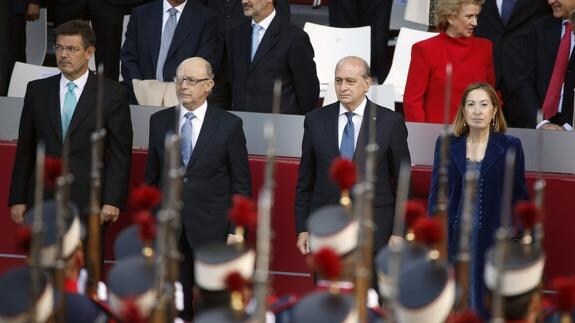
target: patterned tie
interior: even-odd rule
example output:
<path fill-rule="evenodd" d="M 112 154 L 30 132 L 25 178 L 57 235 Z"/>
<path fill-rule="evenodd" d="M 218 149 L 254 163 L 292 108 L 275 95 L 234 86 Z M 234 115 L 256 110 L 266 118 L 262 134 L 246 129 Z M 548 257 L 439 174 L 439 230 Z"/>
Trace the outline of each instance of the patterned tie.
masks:
<path fill-rule="evenodd" d="M 354 141 L 354 125 L 352 121 L 353 112 L 346 112 L 345 114 L 348 119 L 343 132 L 340 148 L 340 152 L 342 157 L 349 159 L 353 159 L 355 139 Z"/>
<path fill-rule="evenodd" d="M 195 116 L 192 112 L 188 112 L 184 115 L 185 121 L 181 128 L 180 134 L 181 148 L 182 160 L 183 164 L 187 167 L 193 150 L 193 145 L 192 138 L 193 128 L 191 120 L 195 118 Z"/>
<path fill-rule="evenodd" d="M 62 133 L 64 137 L 66 134 L 71 120 L 76 106 L 77 104 L 77 100 L 75 95 L 74 90 L 76 86 L 72 81 L 67 84 L 68 89 L 65 95 L 63 106 L 61 119 L 62 125 Z"/>
<path fill-rule="evenodd" d="M 515 4 L 515 0 L 504 0 L 502 1 L 501 12 L 501 18 L 504 24 L 507 25 L 511 16 Z"/>
<path fill-rule="evenodd" d="M 257 24 L 253 24 L 252 27 L 252 39 L 251 54 L 251 58 L 252 62 L 254 57 L 260 42 L 259 32 L 264 28 Z"/>
<path fill-rule="evenodd" d="M 565 32 L 560 43 L 551 77 L 542 108 L 545 120 L 554 116 L 558 111 L 559 99 L 566 74 L 567 67 L 569 59 L 569 55 L 571 44 L 571 38 L 572 28 L 570 22 L 565 22 Z"/>
<path fill-rule="evenodd" d="M 174 33 L 177 23 L 176 15 L 178 12 L 178 10 L 174 8 L 170 8 L 168 11 L 170 15 L 166 23 L 162 34 L 161 43 L 156 71 L 156 79 L 164 82 L 163 76 L 163 72 L 164 66 Z"/>

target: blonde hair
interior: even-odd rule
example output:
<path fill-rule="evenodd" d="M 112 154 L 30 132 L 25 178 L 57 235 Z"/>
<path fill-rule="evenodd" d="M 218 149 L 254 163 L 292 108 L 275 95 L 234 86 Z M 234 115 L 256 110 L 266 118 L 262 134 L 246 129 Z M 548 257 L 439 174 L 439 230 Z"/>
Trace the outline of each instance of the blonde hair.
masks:
<path fill-rule="evenodd" d="M 437 30 L 441 31 L 445 31 L 449 25 L 448 17 L 453 16 L 458 14 L 462 6 L 466 4 L 472 4 L 477 5 L 481 7 L 484 3 L 485 0 L 437 0 L 434 13 L 434 20 Z"/>
<path fill-rule="evenodd" d="M 457 138 L 470 132 L 465 120 L 464 110 L 465 108 L 465 103 L 470 92 L 479 89 L 486 92 L 495 110 L 494 120 L 494 124 L 492 124 L 491 131 L 499 133 L 504 133 L 507 129 L 507 125 L 503 115 L 500 102 L 497 94 L 494 88 L 490 84 L 481 82 L 471 84 L 464 90 L 457 112 L 453 125 L 453 133 Z"/>

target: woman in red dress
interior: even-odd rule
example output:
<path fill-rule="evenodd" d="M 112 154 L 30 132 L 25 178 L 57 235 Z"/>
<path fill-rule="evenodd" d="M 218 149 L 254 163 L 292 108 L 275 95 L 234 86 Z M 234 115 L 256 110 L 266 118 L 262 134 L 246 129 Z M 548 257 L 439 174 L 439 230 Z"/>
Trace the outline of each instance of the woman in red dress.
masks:
<path fill-rule="evenodd" d="M 435 20 L 436 27 L 441 32 L 437 36 L 415 43 L 412 48 L 411 61 L 403 101 L 406 121 L 435 123 L 452 122 L 456 114 L 459 100 L 465 88 L 473 82 L 486 82 L 494 86 L 495 78 L 492 55 L 492 43 L 486 39 L 473 37 L 473 33 L 484 0 L 439 0 L 436 5 Z M 452 63 L 452 84 L 451 95 L 449 99 L 450 113 L 446 120 L 444 116 L 446 73 L 446 63 Z"/>

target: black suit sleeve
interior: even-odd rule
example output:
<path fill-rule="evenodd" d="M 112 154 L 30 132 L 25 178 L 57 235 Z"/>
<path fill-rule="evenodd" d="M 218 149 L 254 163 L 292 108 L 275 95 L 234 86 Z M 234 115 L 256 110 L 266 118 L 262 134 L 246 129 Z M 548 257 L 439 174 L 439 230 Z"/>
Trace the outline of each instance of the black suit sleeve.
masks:
<path fill-rule="evenodd" d="M 16 204 L 26 204 L 29 190 L 28 186 L 34 170 L 36 155 L 36 129 L 32 104 L 33 97 L 31 87 L 29 82 L 27 88 L 20 120 L 18 139 L 15 158 L 12 174 L 9 202 L 9 206 Z"/>
<path fill-rule="evenodd" d="M 296 189 L 295 212 L 296 233 L 307 231 L 307 227 L 306 223 L 309 213 L 310 203 L 316 179 L 316 164 L 313 146 L 311 140 L 309 120 L 307 115 L 304 121 L 304 132 L 302 144 L 302 152 L 300 161 L 298 179 Z"/>
<path fill-rule="evenodd" d="M 159 148 L 162 143 L 161 138 L 159 127 L 157 123 L 157 115 L 153 114 L 150 118 L 149 125 L 149 134 L 148 147 L 147 160 L 145 174 L 145 184 L 152 185 L 157 187 L 161 187 L 162 160 L 163 156 L 159 155 L 161 150 Z"/>
<path fill-rule="evenodd" d="M 124 87 L 118 85 L 113 87 L 116 90 L 108 96 L 112 98 L 109 103 L 108 110 L 106 130 L 107 158 L 105 166 L 105 185 L 102 196 L 102 203 L 111 205 L 122 209 L 125 205 L 128 194 L 132 152 L 133 134 L 130 109 L 127 91 Z"/>
<path fill-rule="evenodd" d="M 390 153 L 388 156 L 388 162 L 390 166 L 389 175 L 393 179 L 394 187 L 393 191 L 396 192 L 397 188 L 397 183 L 399 178 L 400 168 L 403 162 L 411 163 L 410 155 L 408 147 L 407 138 L 408 135 L 406 126 L 402 116 L 396 113 L 397 117 L 395 119 L 392 130 L 392 139 L 390 143 Z"/>
<path fill-rule="evenodd" d="M 319 95 L 319 81 L 317 77 L 316 65 L 313 59 L 314 57 L 314 51 L 307 33 L 302 33 L 301 38 L 294 41 L 290 49 L 288 63 L 293 79 L 298 106 L 300 107 L 299 113 L 303 115 L 315 108 Z"/>
<path fill-rule="evenodd" d="M 143 79 L 142 73 L 139 67 L 139 63 L 138 46 L 137 42 L 138 38 L 138 26 L 139 16 L 136 10 L 132 14 L 129 21 L 125 35 L 125 40 L 121 50 L 121 74 L 126 85 L 132 90 L 132 79 Z"/>
<path fill-rule="evenodd" d="M 539 96 L 539 92 L 536 84 L 537 84 L 539 76 L 537 70 L 538 62 L 537 55 L 539 46 L 544 46 L 538 36 L 539 35 L 536 24 L 531 26 L 526 44 L 525 50 L 521 56 L 515 58 L 521 60 L 521 68 L 519 75 L 519 97 L 523 108 L 523 112 L 530 117 L 524 118 L 532 121 L 532 123 L 527 126 L 535 128 L 535 122 L 537 113 L 542 106 L 544 98 Z M 543 82 L 541 79 L 539 82 Z"/>
<path fill-rule="evenodd" d="M 251 180 L 248 155 L 247 151 L 245 135 L 244 134 L 241 119 L 234 126 L 229 135 L 228 146 L 228 162 L 231 180 L 232 194 L 239 194 L 247 196 L 251 196 Z"/>

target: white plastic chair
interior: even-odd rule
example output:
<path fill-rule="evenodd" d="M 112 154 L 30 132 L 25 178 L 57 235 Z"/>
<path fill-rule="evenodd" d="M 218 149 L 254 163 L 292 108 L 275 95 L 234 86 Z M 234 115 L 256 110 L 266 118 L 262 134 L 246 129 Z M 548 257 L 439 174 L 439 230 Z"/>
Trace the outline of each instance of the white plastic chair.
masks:
<path fill-rule="evenodd" d="M 329 83 L 333 79 L 336 64 L 343 57 L 352 55 L 360 57 L 370 63 L 371 45 L 371 27 L 367 26 L 354 28 L 338 28 L 306 22 L 304 26 L 304 31 L 309 35 L 315 54 L 314 60 L 316 64 L 317 74 L 320 84 L 320 97 L 324 97 L 325 92 Z"/>
<path fill-rule="evenodd" d="M 50 67 L 28 64 L 20 62 L 16 62 L 13 70 L 9 85 L 8 94 L 9 97 L 24 97 L 25 95 L 26 89 L 28 82 L 34 80 L 49 77 L 60 73 L 59 69 L 55 67 Z"/>
<path fill-rule="evenodd" d="M 367 94 L 367 97 L 373 102 L 394 111 L 395 109 L 394 94 L 394 90 L 392 84 L 383 84 L 381 85 L 371 85 L 370 89 Z M 327 87 L 323 103 L 324 106 L 335 102 L 338 100 L 335 91 L 334 83 L 332 80 Z"/>
<path fill-rule="evenodd" d="M 388 84 L 393 86 L 394 90 L 394 100 L 397 102 L 403 102 L 403 98 L 411 57 L 411 49 L 413 44 L 437 35 L 437 33 L 423 31 L 402 27 L 398 35 L 391 67 L 388 75 L 383 84 Z"/>
<path fill-rule="evenodd" d="M 430 0 L 408 0 L 406 6 L 404 16 L 405 20 L 424 25 L 432 25 L 433 23 L 429 21 L 430 13 Z"/>
<path fill-rule="evenodd" d="M 45 8 L 41 8 L 40 11 L 39 19 L 35 21 L 26 23 L 26 62 L 29 64 L 42 65 L 44 61 L 47 49 L 47 12 Z"/>

